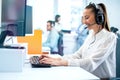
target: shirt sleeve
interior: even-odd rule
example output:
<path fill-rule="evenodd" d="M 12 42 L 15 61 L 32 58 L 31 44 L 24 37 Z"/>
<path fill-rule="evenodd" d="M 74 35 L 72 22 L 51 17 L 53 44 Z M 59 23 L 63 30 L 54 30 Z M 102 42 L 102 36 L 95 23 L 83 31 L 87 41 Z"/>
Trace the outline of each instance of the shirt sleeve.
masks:
<path fill-rule="evenodd" d="M 84 58 L 80 58 L 83 56 L 81 54 L 83 53 L 79 52 L 80 51 L 82 51 L 82 48 L 74 54 L 75 55 L 70 56 L 70 58 L 63 58 L 66 59 L 68 62 L 68 66 L 79 66 L 90 72 L 93 72 L 98 66 L 104 62 L 111 53 L 113 53 L 113 52 L 116 48 L 116 36 L 112 36 L 108 38 L 106 39 L 108 40 L 104 40 L 101 45 L 97 49 L 93 51 L 92 55 L 89 56 Z"/>
<path fill-rule="evenodd" d="M 56 47 L 58 42 L 59 36 L 60 35 L 56 32 L 58 31 L 52 30 L 48 36 L 48 37 L 45 43 L 42 44 L 42 46 L 46 46 L 52 48 Z"/>

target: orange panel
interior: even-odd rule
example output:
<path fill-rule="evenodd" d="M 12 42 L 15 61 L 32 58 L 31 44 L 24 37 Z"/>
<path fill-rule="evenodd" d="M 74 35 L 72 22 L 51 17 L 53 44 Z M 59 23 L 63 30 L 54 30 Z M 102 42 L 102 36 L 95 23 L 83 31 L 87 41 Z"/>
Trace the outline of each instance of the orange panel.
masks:
<path fill-rule="evenodd" d="M 28 43 L 28 54 L 41 54 L 42 52 L 42 31 L 40 30 L 34 30 L 34 36 L 27 36 L 21 37 L 17 37 L 18 41 L 18 43 Z"/>

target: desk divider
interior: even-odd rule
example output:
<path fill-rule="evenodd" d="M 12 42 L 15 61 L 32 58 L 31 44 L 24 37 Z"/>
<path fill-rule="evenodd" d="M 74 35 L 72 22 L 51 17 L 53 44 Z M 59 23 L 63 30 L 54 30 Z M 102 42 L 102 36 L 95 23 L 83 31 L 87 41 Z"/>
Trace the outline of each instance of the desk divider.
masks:
<path fill-rule="evenodd" d="M 35 35 L 31 36 L 17 37 L 18 43 L 28 43 L 28 54 L 42 54 L 42 31 L 40 30 L 34 30 L 34 34 Z"/>

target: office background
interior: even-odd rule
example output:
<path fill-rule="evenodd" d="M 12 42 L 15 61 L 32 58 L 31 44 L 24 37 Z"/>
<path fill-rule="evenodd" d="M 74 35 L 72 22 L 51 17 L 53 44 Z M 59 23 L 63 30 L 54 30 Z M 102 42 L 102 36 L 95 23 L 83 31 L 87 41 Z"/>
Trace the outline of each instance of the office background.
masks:
<path fill-rule="evenodd" d="M 63 26 L 63 29 L 68 30 L 72 30 L 73 32 L 69 35 L 66 34 L 64 38 L 64 54 L 70 54 L 76 51 L 76 44 L 74 32 L 76 29 L 78 27 L 77 25 L 81 24 L 80 21 L 82 14 L 82 12 L 85 6 L 91 2 L 97 3 L 101 3 L 101 2 L 105 4 L 107 8 L 108 15 L 110 24 L 110 27 L 113 26 L 118 28 L 119 30 L 120 28 L 119 20 L 120 16 L 119 5 L 120 1 L 118 0 L 109 0 L 111 1 L 103 0 L 28 0 L 27 3 L 27 4 L 32 6 L 33 8 L 33 28 L 36 29 L 42 29 L 44 32 L 46 29 L 46 21 L 50 19 L 54 20 L 54 16 L 57 14 L 60 14 L 61 16 L 61 22 Z M 118 31 L 119 32 L 120 34 L 120 31 Z"/>
<path fill-rule="evenodd" d="M 70 9 L 69 11 L 71 3 L 71 2 L 75 2 L 71 5 L 75 5 L 74 4 L 80 7 L 85 8 L 83 7 L 89 3 L 89 2 L 93 2 L 97 3 L 102 2 L 106 5 L 108 13 L 108 15 L 110 22 L 110 26 L 114 26 L 118 28 L 120 28 L 119 20 L 120 16 L 119 5 L 120 1 L 118 0 L 109 0 L 111 1 L 103 0 L 27 0 L 27 4 L 33 7 L 33 28 L 36 29 L 45 29 L 46 25 L 46 21 L 50 19 L 54 19 L 54 15 L 56 14 L 60 14 L 62 17 L 61 23 L 62 21 L 64 26 L 65 24 L 64 29 L 72 29 L 68 26 L 70 26 L 69 21 L 70 23 L 69 19 L 70 21 Z M 0 9 L 0 25 L 1 23 L 1 7 Z M 1 1 L 3 0 L 0 0 L 0 5 L 1 3 Z"/>
<path fill-rule="evenodd" d="M 74 6 L 72 7 L 80 7 L 81 11 L 85 6 L 85 5 L 89 4 L 89 2 L 99 3 L 101 2 L 105 4 L 107 8 L 109 20 L 110 22 L 110 26 L 114 26 L 115 27 L 120 28 L 119 20 L 120 16 L 119 5 L 120 1 L 118 0 L 109 0 L 111 1 L 103 0 L 29 0 L 27 1 L 28 5 L 34 6 L 33 7 L 33 24 L 34 28 L 41 29 L 39 28 L 45 29 L 46 23 L 46 21 L 50 19 L 54 19 L 54 15 L 58 13 L 59 14 L 61 15 L 61 22 L 63 23 L 64 27 L 64 29 L 71 29 L 70 23 L 71 15 L 70 11 L 72 11 L 69 9 L 73 9 L 70 7 Z"/>
<path fill-rule="evenodd" d="M 60 14 L 61 16 L 61 22 L 63 26 L 63 29 L 66 30 L 72 30 L 74 32 L 78 26 L 75 26 L 81 24 L 80 20 L 82 15 L 82 12 L 84 8 L 88 3 L 89 5 L 89 2 L 99 3 L 101 2 L 105 4 L 107 8 L 108 15 L 110 23 L 110 26 L 113 26 L 118 28 L 119 30 L 120 28 L 119 20 L 120 16 L 119 5 L 120 1 L 118 0 L 109 0 L 111 1 L 103 0 L 27 0 L 27 5 L 31 6 L 32 8 L 33 13 L 32 14 L 33 16 L 32 17 L 33 23 L 32 21 L 33 30 L 36 29 L 42 29 L 45 33 L 46 29 L 46 21 L 49 20 L 54 20 L 54 16 L 57 14 Z M 66 34 L 64 40 L 64 53 L 72 53 L 76 51 L 76 46 L 75 48 L 76 44 L 75 37 L 74 33 L 69 34 L 71 35 Z M 0 26 L 1 24 L 1 15 L 0 17 Z M 0 16 L 1 14 L 1 7 L 0 9 Z M 1 1 L 3 0 L 0 0 L 0 5 L 1 3 Z M 118 31 L 119 32 L 120 34 L 120 31 Z"/>

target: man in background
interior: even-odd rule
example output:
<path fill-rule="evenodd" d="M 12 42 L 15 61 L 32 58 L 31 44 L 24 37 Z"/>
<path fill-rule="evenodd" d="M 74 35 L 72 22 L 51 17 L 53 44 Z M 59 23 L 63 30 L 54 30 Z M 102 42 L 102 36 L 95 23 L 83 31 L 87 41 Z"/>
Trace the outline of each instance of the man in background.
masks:
<path fill-rule="evenodd" d="M 49 31 L 49 33 L 47 39 L 42 45 L 42 46 L 47 47 L 49 47 L 51 50 L 51 54 L 57 54 L 58 52 L 58 42 L 59 36 L 58 32 L 54 27 L 54 21 L 48 20 L 47 23 L 47 31 Z"/>

